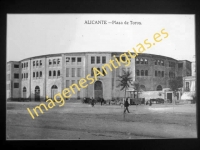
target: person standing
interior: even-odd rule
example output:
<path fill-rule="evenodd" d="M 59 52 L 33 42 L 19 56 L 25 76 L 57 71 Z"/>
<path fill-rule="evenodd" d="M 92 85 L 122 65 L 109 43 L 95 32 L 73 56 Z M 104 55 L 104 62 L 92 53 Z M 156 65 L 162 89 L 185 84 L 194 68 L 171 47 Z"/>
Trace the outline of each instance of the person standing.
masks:
<path fill-rule="evenodd" d="M 101 100 L 101 106 L 104 102 L 104 99 L 102 97 Z"/>
<path fill-rule="evenodd" d="M 91 103 L 92 107 L 94 107 L 94 100 L 92 96 Z"/>
<path fill-rule="evenodd" d="M 127 110 L 128 113 L 130 113 L 128 109 L 129 106 L 128 99 L 127 97 L 124 103 L 124 114 Z"/>

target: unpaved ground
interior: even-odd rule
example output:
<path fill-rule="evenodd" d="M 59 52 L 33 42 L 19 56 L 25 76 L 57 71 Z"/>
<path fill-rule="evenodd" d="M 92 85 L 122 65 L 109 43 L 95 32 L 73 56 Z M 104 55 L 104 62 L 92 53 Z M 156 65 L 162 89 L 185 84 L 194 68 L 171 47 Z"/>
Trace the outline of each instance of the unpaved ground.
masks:
<path fill-rule="evenodd" d="M 120 106 L 113 105 L 101 106 L 98 104 L 92 107 L 90 105 L 78 103 L 67 103 L 62 107 L 56 106 L 48 111 L 44 110 L 45 111 L 33 120 L 26 110 L 27 106 L 31 109 L 40 104 L 35 102 L 8 102 L 7 105 L 6 135 L 7 140 L 14 139 L 60 139 L 69 140 L 86 139 L 90 140 L 103 139 L 145 139 L 182 138 L 197 138 L 196 121 L 196 105 L 192 104 L 176 105 L 177 106 L 169 105 L 160 105 L 156 104 L 151 106 L 142 105 L 138 106 L 130 106 L 129 109 L 131 113 L 125 115 L 124 119 L 123 110 Z"/>

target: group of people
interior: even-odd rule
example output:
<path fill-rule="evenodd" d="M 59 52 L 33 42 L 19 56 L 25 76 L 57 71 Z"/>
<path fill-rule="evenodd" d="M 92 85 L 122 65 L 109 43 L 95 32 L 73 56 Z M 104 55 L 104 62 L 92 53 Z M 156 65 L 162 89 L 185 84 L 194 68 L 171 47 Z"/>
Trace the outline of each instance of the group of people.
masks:
<path fill-rule="evenodd" d="M 95 101 L 93 97 L 91 99 L 91 103 L 92 107 L 94 107 Z M 103 105 L 105 102 L 104 98 L 100 98 L 101 105 Z"/>

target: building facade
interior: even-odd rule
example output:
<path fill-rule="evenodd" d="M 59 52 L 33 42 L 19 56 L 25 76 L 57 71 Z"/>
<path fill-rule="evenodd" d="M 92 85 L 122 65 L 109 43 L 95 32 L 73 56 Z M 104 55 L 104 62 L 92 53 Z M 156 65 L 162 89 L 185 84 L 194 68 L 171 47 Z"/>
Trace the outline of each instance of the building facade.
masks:
<path fill-rule="evenodd" d="M 105 74 L 101 68 L 103 64 L 109 63 L 110 60 L 114 58 L 119 59 L 119 56 L 123 53 L 117 52 L 77 52 L 75 53 L 67 53 L 46 55 L 28 58 L 22 60 L 18 62 L 14 61 L 7 62 L 7 82 L 6 80 L 7 88 L 7 98 L 12 100 L 24 98 L 33 101 L 45 101 L 46 97 L 51 98 L 57 93 L 61 93 L 64 88 L 68 88 L 72 83 L 78 83 L 81 78 L 85 78 L 89 74 L 94 77 L 92 68 L 95 67 L 99 69 L 106 76 L 98 76 L 98 80 L 93 83 L 88 85 L 88 87 L 79 91 L 75 88 L 75 94 L 71 95 L 71 99 L 77 99 L 85 97 L 102 97 L 106 100 L 119 97 L 119 98 L 124 97 L 124 91 L 121 91 L 119 86 L 118 75 L 122 75 L 124 70 L 131 70 L 133 81 L 139 82 L 140 88 L 144 91 L 161 91 L 165 88 L 169 88 L 168 81 L 172 78 L 179 76 L 183 77 L 191 75 L 191 67 L 191 62 L 187 61 L 181 61 L 165 56 L 142 53 L 138 55 L 135 59 L 128 57 L 131 61 L 129 66 L 121 65 L 111 71 L 107 69 L 107 74 Z"/>

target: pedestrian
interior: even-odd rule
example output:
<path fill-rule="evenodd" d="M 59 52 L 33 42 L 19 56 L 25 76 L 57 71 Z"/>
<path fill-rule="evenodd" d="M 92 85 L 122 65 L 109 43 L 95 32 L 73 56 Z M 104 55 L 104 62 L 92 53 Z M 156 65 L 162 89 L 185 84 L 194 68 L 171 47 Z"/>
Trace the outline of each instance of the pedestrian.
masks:
<path fill-rule="evenodd" d="M 104 99 L 102 97 L 101 100 L 101 106 L 104 102 Z"/>
<path fill-rule="evenodd" d="M 92 107 L 94 107 L 94 100 L 92 96 L 91 103 Z"/>
<path fill-rule="evenodd" d="M 127 97 L 124 103 L 124 114 L 127 110 L 128 113 L 130 113 L 128 109 L 129 106 L 128 99 Z"/>
<path fill-rule="evenodd" d="M 152 104 L 151 98 L 150 101 L 149 106 L 153 105 Z"/>

